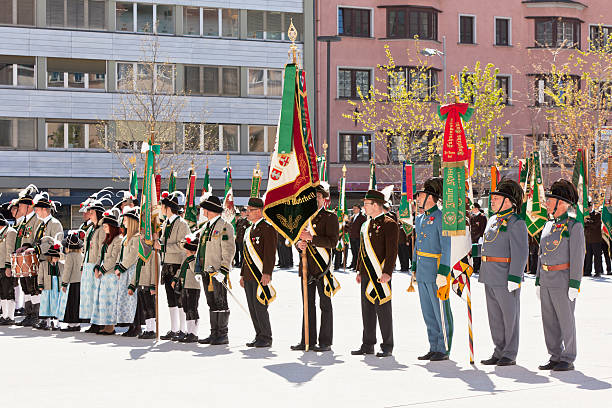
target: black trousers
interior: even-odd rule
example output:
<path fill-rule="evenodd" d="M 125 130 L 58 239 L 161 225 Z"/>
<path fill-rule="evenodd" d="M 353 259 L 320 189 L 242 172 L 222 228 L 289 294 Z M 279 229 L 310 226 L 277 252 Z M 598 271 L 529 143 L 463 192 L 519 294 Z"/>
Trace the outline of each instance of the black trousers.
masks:
<path fill-rule="evenodd" d="M 350 239 L 350 246 L 352 257 L 350 267 L 351 269 L 355 269 L 357 264 L 357 261 L 359 253 L 359 247 L 360 243 L 359 239 Z"/>
<path fill-rule="evenodd" d="M 277 247 L 278 259 L 278 266 L 282 268 L 289 268 L 294 266 L 293 260 L 293 256 L 292 247 L 286 247 L 284 239 L 279 239 Z"/>
<path fill-rule="evenodd" d="M 5 273 L 7 269 L 0 269 L 0 299 L 7 300 L 15 300 L 15 293 L 14 288 L 16 284 L 16 278 L 12 277 L 7 277 Z"/>
<path fill-rule="evenodd" d="M 248 306 L 251 318 L 256 334 L 255 341 L 272 342 L 272 333 L 268 310 L 268 305 L 261 304 L 257 298 L 257 292 L 258 284 L 254 279 L 244 281 L 244 287 Z"/>
<path fill-rule="evenodd" d="M 369 280 L 362 277 L 361 286 L 361 305 L 363 326 L 362 347 L 365 350 L 372 350 L 377 341 L 376 336 L 377 319 L 380 326 L 383 341 L 380 346 L 381 350 L 391 352 L 394 344 L 393 339 L 392 308 L 390 300 L 382 305 L 372 303 L 366 298 L 365 293 Z"/>
<path fill-rule="evenodd" d="M 604 258 L 606 265 L 606 270 L 609 275 L 612 272 L 611 265 L 610 253 L 608 244 L 604 241 L 603 240 L 602 246 L 602 250 Z"/>
<path fill-rule="evenodd" d="M 596 275 L 602 274 L 603 270 L 602 262 L 601 258 L 602 254 L 602 244 L 599 242 L 595 243 L 586 243 L 586 251 L 584 267 L 584 276 L 591 276 L 592 269 L 593 265 L 593 257 L 594 259 L 594 267 Z"/>
<path fill-rule="evenodd" d="M 242 264 L 244 258 L 243 255 L 243 249 L 244 245 L 243 240 L 236 240 L 235 243 L 236 250 L 235 253 L 234 262 L 235 266 L 240 267 Z"/>
<path fill-rule="evenodd" d="M 24 277 L 20 278 L 20 281 L 22 289 L 25 295 L 32 295 L 32 296 L 40 294 L 40 292 L 37 287 L 37 278 L 36 276 L 32 276 L 30 277 Z"/>
<path fill-rule="evenodd" d="M 410 270 L 410 266 L 411 254 L 410 247 L 407 245 L 399 242 L 398 247 L 398 259 L 399 257 L 401 271 L 408 271 Z"/>
<path fill-rule="evenodd" d="M 323 279 L 318 279 L 310 282 L 307 286 L 308 314 L 309 332 L 309 346 L 314 346 L 317 342 L 317 318 L 315 300 L 317 291 L 319 295 L 319 305 L 321 312 L 321 324 L 318 337 L 318 344 L 321 346 L 331 346 L 333 343 L 333 311 L 331 298 L 324 294 L 324 288 Z M 304 344 L 304 323 L 303 321 L 301 343 Z"/>
<path fill-rule="evenodd" d="M 335 249 L 333 250 L 334 264 L 334 270 L 338 270 L 342 268 L 343 266 L 343 258 L 346 254 L 346 248 L 344 251 L 340 251 Z"/>
<path fill-rule="evenodd" d="M 181 291 L 181 301 L 183 309 L 186 315 L 186 320 L 198 320 L 199 318 L 198 308 L 200 295 L 200 289 L 195 289 L 183 288 Z"/>
<path fill-rule="evenodd" d="M 180 265 L 176 264 L 165 264 L 162 266 L 161 277 L 161 283 L 164 284 L 165 289 L 168 303 L 168 307 L 177 307 L 182 308 L 181 298 L 174 290 L 171 284 L 173 279 L 180 267 Z"/>
<path fill-rule="evenodd" d="M 137 289 L 136 295 L 138 296 L 137 302 L 137 319 L 139 324 L 144 324 L 145 320 L 156 317 L 155 310 L 155 295 L 151 294 L 150 290 L 147 288 L 141 287 Z"/>
<path fill-rule="evenodd" d="M 207 303 L 211 312 L 227 311 L 229 308 L 227 300 L 227 291 L 225 287 L 219 282 L 214 278 L 213 278 L 207 273 L 203 273 L 203 284 Z M 212 280 L 212 291 L 209 290 L 209 285 Z"/>

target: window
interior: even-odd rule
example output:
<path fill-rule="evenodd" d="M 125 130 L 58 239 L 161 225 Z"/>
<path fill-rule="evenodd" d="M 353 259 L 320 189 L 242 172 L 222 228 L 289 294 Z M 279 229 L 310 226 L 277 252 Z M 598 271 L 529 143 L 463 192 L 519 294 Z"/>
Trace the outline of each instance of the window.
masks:
<path fill-rule="evenodd" d="M 569 89 L 575 88 L 580 89 L 580 76 L 569 76 L 564 80 L 559 79 L 557 83 L 553 83 L 551 77 L 547 75 L 535 75 L 534 91 L 535 97 L 534 106 L 540 106 L 544 105 L 549 106 L 554 106 L 556 103 L 551 93 L 556 95 L 562 103 L 565 99 L 564 93 Z"/>
<path fill-rule="evenodd" d="M 29 87 L 33 88 L 35 85 L 35 57 L 4 56 L 0 56 L 0 86 L 10 86 Z"/>
<path fill-rule="evenodd" d="M 596 96 L 598 100 L 598 108 L 603 109 L 612 110 L 612 81 L 592 81 L 590 90 L 591 94 Z"/>
<path fill-rule="evenodd" d="M 183 34 L 191 36 L 220 37 L 237 38 L 239 34 L 239 14 L 238 10 L 230 9 L 224 9 L 201 7 L 183 7 Z"/>
<path fill-rule="evenodd" d="M 429 99 L 435 94 L 437 85 L 437 72 L 432 69 L 426 69 L 415 67 L 398 67 L 396 70 L 397 73 L 389 76 L 389 92 L 392 97 L 398 97 L 402 95 L 402 92 L 408 92 L 410 96 L 419 99 Z"/>
<path fill-rule="evenodd" d="M 106 61 L 84 60 L 79 60 L 52 58 L 47 58 L 47 88 L 53 88 L 92 89 L 105 90 L 106 65 Z"/>
<path fill-rule="evenodd" d="M 339 69 L 338 78 L 338 97 L 340 98 L 351 99 L 360 98 L 359 91 L 365 96 L 367 97 L 371 84 L 370 79 L 371 71 L 367 69 Z"/>
<path fill-rule="evenodd" d="M 298 37 L 297 41 L 301 41 L 302 36 L 303 16 L 302 14 L 275 12 L 271 11 L 247 10 L 247 38 L 266 40 L 288 40 L 287 35 L 291 20 L 298 31 Z"/>
<path fill-rule="evenodd" d="M 184 89 L 187 94 L 196 95 L 210 95 L 233 96 L 239 96 L 239 67 L 195 66 L 185 66 L 185 80 Z"/>
<path fill-rule="evenodd" d="M 49 27 L 60 27 L 86 29 L 97 29 L 101 30 L 105 29 L 105 15 L 106 9 L 104 0 L 46 0 L 46 25 Z"/>
<path fill-rule="evenodd" d="M 175 66 L 171 64 L 123 63 L 117 63 L 117 82 L 116 86 L 119 91 L 131 91 L 135 90 L 146 93 L 169 94 L 174 93 L 175 89 L 174 83 L 175 79 Z"/>
<path fill-rule="evenodd" d="M 239 14 L 238 10 L 232 9 L 222 9 L 221 14 L 221 29 L 222 37 L 237 38 L 239 34 Z"/>
<path fill-rule="evenodd" d="M 239 125 L 222 124 L 184 123 L 183 127 L 185 146 L 185 151 L 218 151 L 237 152 L 239 149 Z"/>
<path fill-rule="evenodd" d="M 340 162 L 369 162 L 371 158 L 371 136 L 368 134 L 356 134 L 342 133 L 339 135 L 340 141 L 339 158 Z"/>
<path fill-rule="evenodd" d="M 248 96 L 267 96 L 278 97 L 282 96 L 282 70 L 266 69 L 248 69 Z"/>
<path fill-rule="evenodd" d="M 275 126 L 269 126 L 249 125 L 249 152 L 272 152 L 274 148 L 276 139 L 277 127 Z"/>
<path fill-rule="evenodd" d="M 194 7 L 183 7 L 183 35 L 191 35 L 200 36 L 200 8 Z"/>
<path fill-rule="evenodd" d="M 347 8 L 340 7 L 338 10 L 338 34 L 343 36 L 364 37 L 371 37 L 371 30 L 370 26 L 371 22 L 371 10 L 367 9 Z"/>
<path fill-rule="evenodd" d="M 510 94 L 510 78 L 511 77 L 507 76 L 498 75 L 496 78 L 496 82 L 498 89 L 502 89 L 503 95 L 502 94 L 503 100 L 503 104 L 507 105 L 509 104 Z"/>
<path fill-rule="evenodd" d="M 578 19 L 560 18 L 535 18 L 536 47 L 552 47 L 575 48 L 580 48 L 580 23 Z"/>
<path fill-rule="evenodd" d="M 475 24 L 475 16 L 463 16 L 463 15 L 459 17 L 459 42 L 462 44 L 475 44 L 475 33 L 476 29 Z"/>
<path fill-rule="evenodd" d="M 510 137 L 508 136 L 501 136 L 497 141 L 496 150 L 496 154 L 500 159 L 505 160 L 509 159 L 511 150 L 511 144 Z"/>
<path fill-rule="evenodd" d="M 430 8 L 406 7 L 389 7 L 387 10 L 387 37 L 392 38 L 413 38 L 417 35 L 420 39 L 437 40 L 437 10 Z"/>
<path fill-rule="evenodd" d="M 150 133 L 150 124 L 142 121 L 127 121 L 115 121 L 114 132 L 114 148 L 118 150 L 132 150 L 135 152 L 140 152 L 143 141 L 148 140 Z M 177 139 L 177 126 L 175 122 L 155 121 L 155 141 L 161 145 L 161 151 L 175 151 Z"/>
<path fill-rule="evenodd" d="M 35 21 L 35 0 L 0 0 L 0 24 L 11 25 L 18 25 L 33 26 Z"/>
<path fill-rule="evenodd" d="M 48 121 L 46 124 L 46 131 L 47 149 L 104 149 L 106 145 L 106 127 L 96 123 L 76 122 L 58 122 Z"/>
<path fill-rule="evenodd" d="M 0 148 L 32 150 L 36 148 L 36 132 L 35 119 L 7 118 L 0 118 Z"/>
<path fill-rule="evenodd" d="M 495 18 L 495 45 L 500 46 L 507 46 L 511 45 L 510 36 L 510 19 L 506 18 Z"/>
<path fill-rule="evenodd" d="M 608 53 L 612 51 L 612 26 L 590 26 L 590 46 L 591 50 L 596 50 L 607 49 Z"/>
<path fill-rule="evenodd" d="M 536 136 L 538 148 L 540 155 L 541 164 L 550 166 L 558 163 L 559 157 L 559 147 L 548 134 L 540 134 Z"/>
<path fill-rule="evenodd" d="M 175 34 L 175 29 L 174 12 L 175 8 L 171 5 L 160 5 L 140 3 L 130 3 L 116 2 L 116 31 L 138 32 L 164 34 Z"/>
<path fill-rule="evenodd" d="M 397 164 L 402 162 L 406 160 L 405 147 L 407 141 L 405 136 L 401 134 L 393 134 L 391 135 L 387 135 L 387 151 L 388 155 L 387 160 L 388 164 Z"/>

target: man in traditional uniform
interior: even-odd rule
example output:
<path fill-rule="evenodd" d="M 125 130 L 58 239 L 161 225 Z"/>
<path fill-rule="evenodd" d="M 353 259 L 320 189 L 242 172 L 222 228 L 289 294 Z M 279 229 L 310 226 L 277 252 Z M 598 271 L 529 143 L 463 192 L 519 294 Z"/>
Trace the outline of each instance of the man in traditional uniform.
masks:
<path fill-rule="evenodd" d="M 391 277 L 394 269 L 397 256 L 399 231 L 397 222 L 385 214 L 383 208 L 385 200 L 383 193 L 375 190 L 370 190 L 365 194 L 364 205 L 366 214 L 369 218 L 362 224 L 360 236 L 360 251 L 358 260 L 356 282 L 361 285 L 361 306 L 363 327 L 361 347 L 351 352 L 352 355 L 358 355 L 373 354 L 376 341 L 376 328 L 378 319 L 382 336 L 381 351 L 375 354 L 379 357 L 391 356 L 394 344 L 393 335 L 391 296 Z"/>
<path fill-rule="evenodd" d="M 18 208 L 16 216 L 17 236 L 15 243 L 15 251 L 33 247 L 35 235 L 41 222 L 36 216 L 33 205 L 33 201 L 34 197 L 38 191 L 37 187 L 31 184 L 21 191 L 18 198 Z M 31 326 L 37 321 L 40 304 L 40 293 L 38 290 L 36 276 L 20 277 L 20 282 L 24 295 L 25 318 L 17 324 L 26 327 Z"/>
<path fill-rule="evenodd" d="M 519 184 L 513 180 L 505 179 L 499 183 L 496 190 L 490 194 L 492 212 L 496 213 L 489 219 L 484 235 L 481 257 L 481 271 L 479 275 L 479 281 L 485 285 L 485 292 L 489 324 L 492 338 L 495 348 L 493 354 L 489 359 L 480 361 L 486 365 L 508 366 L 516 364 L 519 342 L 520 304 L 520 287 L 527 262 L 529 253 L 527 228 L 525 222 L 518 216 L 523 200 L 523 192 Z"/>
<path fill-rule="evenodd" d="M 352 258 L 351 263 L 349 267 L 351 269 L 356 269 L 359 252 L 360 242 L 360 232 L 362 224 L 366 221 L 367 217 L 362 213 L 360 204 L 355 204 L 352 208 L 353 213 L 350 219 L 349 226 L 348 225 L 349 233 L 349 238 L 351 250 Z"/>
<path fill-rule="evenodd" d="M 175 292 L 172 286 L 173 280 L 185 257 L 185 253 L 181 243 L 190 232 L 189 224 L 179 215 L 185 203 L 185 197 L 183 193 L 179 191 L 175 191 L 171 193 L 163 192 L 161 202 L 161 212 L 166 217 L 161 229 L 162 235 L 159 240 L 154 242 L 154 248 L 160 251 L 162 264 L 161 277 L 161 283 L 165 288 L 171 321 L 171 330 L 166 335 L 160 336 L 160 340 L 168 340 L 179 341 L 187 335 L 186 321 L 186 317 L 182 307 L 180 296 Z"/>
<path fill-rule="evenodd" d="M 236 221 L 236 238 L 235 242 L 236 244 L 236 248 L 234 262 L 235 266 L 241 268 L 243 261 L 243 242 L 244 236 L 246 229 L 251 225 L 248 219 L 247 208 L 242 208 L 240 212 L 240 217 Z"/>
<path fill-rule="evenodd" d="M 316 190 L 318 209 L 311 219 L 309 224 L 301 234 L 297 246 L 300 251 L 306 251 L 307 265 L 307 294 L 308 306 L 309 346 L 312 350 L 320 352 L 329 351 L 333 342 L 333 311 L 331 298 L 340 287 L 331 270 L 332 250 L 336 246 L 339 235 L 339 227 L 337 215 L 325 209 L 325 203 L 329 195 L 329 186 L 325 183 L 319 185 Z M 319 332 L 317 346 L 317 324 L 315 299 L 317 290 L 319 295 L 319 304 L 321 311 L 321 324 Z M 299 343 L 290 347 L 293 351 L 305 350 L 304 323 L 302 329 L 302 337 Z M 302 276 L 303 270 L 302 259 L 300 256 L 299 276 Z"/>
<path fill-rule="evenodd" d="M 63 228 L 61 222 L 52 215 L 56 210 L 56 203 L 51 201 L 47 192 L 41 192 L 34 197 L 33 204 L 36 215 L 40 222 L 35 234 L 33 244 L 39 259 L 41 270 L 45 270 L 44 262 L 47 262 L 47 258 L 44 254 L 41 248 L 42 238 L 47 236 L 51 237 L 56 241 L 61 241 L 63 238 Z M 33 327 L 45 329 L 47 325 L 46 319 L 42 321 L 33 323 Z"/>
<path fill-rule="evenodd" d="M 417 358 L 421 360 L 439 361 L 448 360 L 452 342 L 453 332 L 453 318 L 449 300 L 442 301 L 438 296 L 438 289 L 447 284 L 447 277 L 450 272 L 450 251 L 451 237 L 443 235 L 443 226 L 442 213 L 437 204 L 442 197 L 443 183 L 441 178 L 435 177 L 425 181 L 423 189 L 416 192 L 416 201 L 420 211 L 415 220 L 415 244 L 413 250 L 413 260 L 412 269 L 418 285 L 419 300 L 424 321 L 426 325 L 429 344 L 429 352 Z"/>
<path fill-rule="evenodd" d="M 14 289 L 17 278 L 12 277 L 11 264 L 10 258 L 15 246 L 15 242 L 17 234 L 15 230 L 11 227 L 6 219 L 0 213 L 0 301 L 2 309 L 2 315 L 0 318 L 0 325 L 6 326 L 14 324 L 15 308 L 15 293 Z"/>
<path fill-rule="evenodd" d="M 578 202 L 578 194 L 573 184 L 561 179 L 552 184 L 550 192 L 546 194 L 547 200 L 547 211 L 554 219 L 547 222 L 542 232 L 540 243 L 539 259 L 536 277 L 536 293 L 541 303 L 541 311 L 545 342 L 550 358 L 547 364 L 539 366 L 540 370 L 566 371 L 575 369 L 573 364 L 577 354 L 574 309 L 581 282 L 585 244 L 584 228 L 581 223 L 568 216 L 568 208 Z"/>
<path fill-rule="evenodd" d="M 584 276 L 590 276 L 593 268 L 595 271 L 595 277 L 600 277 L 603 272 L 602 255 L 603 243 L 602 230 L 601 213 L 594 209 L 591 200 L 589 200 L 589 213 L 584 222 L 584 232 L 586 243 L 586 251 L 584 261 Z"/>
<path fill-rule="evenodd" d="M 223 211 L 220 199 L 215 196 L 210 196 L 200 203 L 204 215 L 208 220 L 204 225 L 201 234 L 196 266 L 196 273 L 202 276 L 196 278 L 202 280 L 209 311 L 211 330 L 210 334 L 207 338 L 199 340 L 200 344 L 222 345 L 229 343 L 228 336 L 228 325 L 230 312 L 227 300 L 227 291 L 226 287 L 229 283 L 229 274 L 235 253 L 234 227 L 220 216 Z"/>
<path fill-rule="evenodd" d="M 244 288 L 251 317 L 256 334 L 254 340 L 246 344 L 249 347 L 270 347 L 272 343 L 272 334 L 268 311 L 268 305 L 276 298 L 276 293 L 271 284 L 271 277 L 274 266 L 278 235 L 275 229 L 264 219 L 262 214 L 264 203 L 261 198 L 250 198 L 247 207 L 248 219 L 252 224 L 246 230 L 243 237 L 244 251 L 244 260 L 241 270 L 240 285 Z"/>

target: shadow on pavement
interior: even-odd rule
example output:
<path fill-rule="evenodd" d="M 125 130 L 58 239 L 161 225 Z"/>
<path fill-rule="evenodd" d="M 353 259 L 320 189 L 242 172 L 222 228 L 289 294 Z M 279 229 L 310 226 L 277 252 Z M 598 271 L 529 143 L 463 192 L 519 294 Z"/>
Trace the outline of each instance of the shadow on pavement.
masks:
<path fill-rule="evenodd" d="M 500 377 L 505 378 L 514 379 L 517 383 L 536 384 L 543 384 L 551 382 L 549 378 L 538 374 L 523 367 L 518 365 L 511 366 L 501 367 L 496 366 L 494 370 L 494 374 Z"/>
<path fill-rule="evenodd" d="M 455 361 L 447 360 L 449 361 L 431 362 L 424 364 L 416 364 L 419 366 L 424 368 L 430 372 L 436 374 L 433 376 L 439 378 L 458 379 L 469 385 L 469 390 L 474 391 L 494 393 L 504 391 L 497 389 L 495 385 L 487 373 L 479 369 L 475 365 L 465 369 L 461 369 Z"/>
<path fill-rule="evenodd" d="M 324 369 L 320 367 L 306 364 L 302 364 L 295 362 L 287 363 L 270 365 L 262 367 L 290 382 L 299 386 L 310 381 Z"/>
<path fill-rule="evenodd" d="M 375 371 L 402 371 L 409 366 L 398 363 L 394 356 L 386 357 L 382 358 L 371 355 L 366 355 L 362 360 Z"/>
<path fill-rule="evenodd" d="M 588 376 L 579 371 L 573 370 L 575 371 L 561 372 L 551 372 L 551 376 L 565 383 L 578 385 L 578 389 L 595 390 L 601 390 L 608 389 L 612 388 L 612 384 L 598 379 L 593 377 Z"/>
<path fill-rule="evenodd" d="M 242 359 L 268 359 L 273 358 L 278 356 L 268 348 L 249 348 L 244 350 L 239 350 L 243 355 Z"/>

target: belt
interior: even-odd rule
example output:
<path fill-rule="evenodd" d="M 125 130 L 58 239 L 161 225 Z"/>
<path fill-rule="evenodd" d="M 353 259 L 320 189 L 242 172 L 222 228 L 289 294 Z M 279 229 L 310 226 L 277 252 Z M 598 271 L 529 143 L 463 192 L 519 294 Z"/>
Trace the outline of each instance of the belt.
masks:
<path fill-rule="evenodd" d="M 481 260 L 484 262 L 492 262 L 505 263 L 509 263 L 511 262 L 511 258 L 497 257 L 486 256 L 482 256 Z"/>
<path fill-rule="evenodd" d="M 542 269 L 546 271 L 556 271 L 565 270 L 570 268 L 570 263 L 564 263 L 566 264 L 550 265 L 541 265 Z"/>
<path fill-rule="evenodd" d="M 418 256 L 422 256 L 426 257 L 439 259 L 441 256 L 441 254 L 436 254 L 419 251 L 417 249 L 416 253 Z"/>

